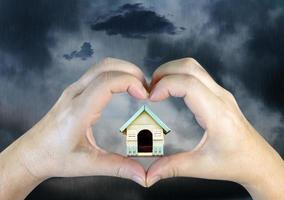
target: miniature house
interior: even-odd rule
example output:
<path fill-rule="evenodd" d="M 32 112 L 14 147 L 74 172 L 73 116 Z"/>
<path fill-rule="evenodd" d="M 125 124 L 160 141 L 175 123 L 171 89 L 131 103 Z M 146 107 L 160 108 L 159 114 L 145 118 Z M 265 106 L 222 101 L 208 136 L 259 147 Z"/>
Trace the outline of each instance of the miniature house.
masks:
<path fill-rule="evenodd" d="M 164 134 L 170 133 L 170 129 L 146 106 L 144 105 L 120 128 L 120 132 L 126 135 L 127 155 L 130 156 L 160 156 L 164 154 Z"/>

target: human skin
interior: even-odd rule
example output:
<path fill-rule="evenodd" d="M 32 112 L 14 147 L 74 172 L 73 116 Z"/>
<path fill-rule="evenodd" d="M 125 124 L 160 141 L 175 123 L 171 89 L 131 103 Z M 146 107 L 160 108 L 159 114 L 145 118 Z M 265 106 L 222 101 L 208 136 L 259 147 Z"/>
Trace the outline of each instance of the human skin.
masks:
<path fill-rule="evenodd" d="M 177 60 L 164 64 L 154 72 L 150 86 L 146 85 L 143 74 L 137 66 L 128 62 L 116 59 L 108 58 L 95 65 L 78 80 L 67 88 L 49 112 L 33 127 L 0 154 L 0 199 L 14 200 L 23 199 L 41 182 L 51 177 L 66 177 L 104 175 L 121 177 L 131 179 L 142 185 L 149 187 L 159 180 L 175 176 L 196 177 L 210 179 L 228 180 L 236 182 L 244 186 L 255 199 L 284 199 L 284 166 L 283 161 L 276 151 L 262 138 L 246 119 L 240 110 L 233 96 L 214 81 L 210 76 L 194 59 L 188 58 Z M 199 124 L 205 131 L 204 137 L 194 150 L 164 157 L 156 161 L 147 171 L 147 176 L 142 166 L 130 158 L 108 152 L 98 147 L 93 136 L 92 127 L 100 116 L 104 108 L 110 100 L 113 93 L 127 92 L 137 99 L 148 99 L 148 93 L 145 88 L 151 91 L 149 101 L 162 101 L 170 96 L 183 97 L 187 106 L 194 114 Z"/>
<path fill-rule="evenodd" d="M 193 150 L 163 157 L 150 166 L 147 173 L 147 185 L 150 186 L 161 179 L 180 176 L 234 181 L 244 186 L 255 200 L 271 199 L 276 200 L 284 199 L 284 162 L 280 156 L 251 125 L 242 113 L 235 99 L 232 94 L 217 84 L 197 61 L 191 58 L 186 58 L 169 62 L 159 67 L 153 74 L 150 88 L 151 92 L 149 97 L 151 101 L 161 101 L 171 96 L 183 98 L 186 105 L 191 110 L 200 126 L 204 129 L 204 135 L 200 142 Z"/>
<path fill-rule="evenodd" d="M 136 161 L 130 158 L 105 151 L 97 146 L 92 131 L 92 127 L 100 116 L 104 108 L 111 99 L 113 93 L 127 92 L 132 96 L 138 99 L 147 99 L 148 93 L 143 84 L 145 84 L 144 76 L 141 70 L 133 64 L 117 59 L 107 58 L 88 70 L 80 79 L 67 88 L 49 112 L 33 127 L 26 133 L 12 144 L 0 154 L 0 199 L 11 200 L 16 200 L 23 199 L 41 182 L 51 177 L 63 177 L 86 176 L 101 175 L 116 176 L 131 179 L 145 186 L 145 172 L 143 167 Z"/>

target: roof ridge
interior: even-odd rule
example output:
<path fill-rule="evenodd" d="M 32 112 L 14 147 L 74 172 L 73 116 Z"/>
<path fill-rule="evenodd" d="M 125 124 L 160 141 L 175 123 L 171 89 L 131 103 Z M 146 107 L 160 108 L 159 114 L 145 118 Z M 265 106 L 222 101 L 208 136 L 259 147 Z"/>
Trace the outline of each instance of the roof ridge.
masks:
<path fill-rule="evenodd" d="M 141 113 L 145 111 L 163 130 L 165 135 L 171 131 L 169 127 L 163 122 L 161 120 L 148 106 L 144 104 L 144 105 L 139 108 L 122 126 L 121 125 L 120 132 L 122 132 L 136 119 L 138 118 Z"/>

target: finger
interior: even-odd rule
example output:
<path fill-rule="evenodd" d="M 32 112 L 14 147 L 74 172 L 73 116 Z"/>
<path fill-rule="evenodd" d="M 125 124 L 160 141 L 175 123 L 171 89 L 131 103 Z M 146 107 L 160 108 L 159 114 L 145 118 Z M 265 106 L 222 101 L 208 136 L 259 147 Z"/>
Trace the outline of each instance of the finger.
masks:
<path fill-rule="evenodd" d="M 204 162 L 206 156 L 205 151 L 201 148 L 205 145 L 208 135 L 206 131 L 200 142 L 194 149 L 189 152 L 185 152 L 179 153 L 172 155 L 163 157 L 155 161 L 149 168 L 147 172 L 146 186 L 149 187 L 151 186 L 160 180 L 172 177 L 184 176 L 191 177 L 195 177 L 204 178 L 206 174 L 206 171 L 211 171 L 206 168 L 208 163 Z M 209 178 L 209 176 L 206 177 Z"/>
<path fill-rule="evenodd" d="M 88 113 L 94 116 L 99 115 L 103 109 L 111 99 L 113 93 L 128 92 L 132 96 L 138 99 L 144 99 L 148 97 L 148 93 L 144 87 L 141 81 L 136 77 L 128 73 L 121 72 L 115 71 L 106 72 L 102 73 L 93 80 L 85 90 L 75 101 L 77 101 L 77 108 L 81 111 Z"/>
<path fill-rule="evenodd" d="M 138 162 L 127 157 L 122 156 L 118 154 L 112 153 L 107 152 L 102 149 L 98 147 L 93 147 L 85 148 L 72 154 L 72 156 L 68 156 L 68 165 L 64 165 L 64 172 L 61 176 L 69 177 L 70 176 L 74 177 L 79 176 L 112 176 L 130 179 L 145 187 L 146 183 L 146 177 L 144 168 Z"/>
<path fill-rule="evenodd" d="M 143 72 L 142 73 L 141 69 L 132 63 L 123 60 L 112 58 L 106 58 L 101 61 L 92 67 L 83 75 L 80 78 L 77 82 L 77 84 L 81 86 L 81 90 L 87 87 L 90 82 L 97 76 L 102 73 L 109 71 L 119 71 L 131 74 L 136 77 L 144 83 L 142 84 L 146 84 L 146 83 Z"/>
<path fill-rule="evenodd" d="M 180 153 L 168 156 L 165 156 L 155 161 L 149 168 L 147 172 L 146 179 L 146 186 L 149 187 L 151 186 L 160 180 L 172 177 L 193 177 L 204 178 L 204 175 L 208 175 L 207 174 L 206 171 L 210 171 L 209 167 L 208 162 L 204 162 L 204 161 L 201 156 L 198 155 L 191 152 L 183 152 L 181 153 Z M 205 172 L 206 174 L 202 174 Z"/>
<path fill-rule="evenodd" d="M 103 175 L 112 176 L 130 179 L 134 181 L 144 187 L 146 186 L 146 180 L 145 171 L 143 167 L 136 161 L 128 157 L 125 157 L 117 154 L 111 153 L 103 153 L 98 156 L 96 164 L 97 175 Z"/>
<path fill-rule="evenodd" d="M 161 79 L 155 86 L 150 95 L 150 101 L 160 101 L 165 99 L 170 96 L 179 97 L 183 97 L 185 102 L 188 107 L 193 113 L 198 120 L 198 122 L 204 129 L 208 129 L 212 126 L 211 122 L 214 122 L 220 114 L 222 106 L 221 107 L 222 103 L 219 98 L 210 91 L 201 81 L 193 76 L 189 75 L 168 75 Z"/>
<path fill-rule="evenodd" d="M 162 65 L 153 73 L 152 77 L 152 81 L 149 87 L 153 87 L 159 80 L 165 76 L 172 74 L 186 74 L 191 75 L 197 78 L 213 92 L 216 93 L 220 93 L 218 92 L 222 91 L 222 87 L 218 85 L 208 73 L 197 61 L 192 58 L 182 58 L 184 59 L 180 59 L 168 62 Z"/>

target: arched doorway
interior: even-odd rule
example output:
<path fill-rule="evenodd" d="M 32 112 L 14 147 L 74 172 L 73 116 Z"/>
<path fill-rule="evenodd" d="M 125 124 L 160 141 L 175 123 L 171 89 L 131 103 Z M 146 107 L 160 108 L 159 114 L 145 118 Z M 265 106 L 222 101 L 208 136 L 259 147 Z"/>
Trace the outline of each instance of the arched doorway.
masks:
<path fill-rule="evenodd" d="M 145 130 L 141 130 L 138 134 L 138 152 L 152 152 L 153 142 L 152 138 L 152 134 L 149 130 L 143 129 Z"/>

